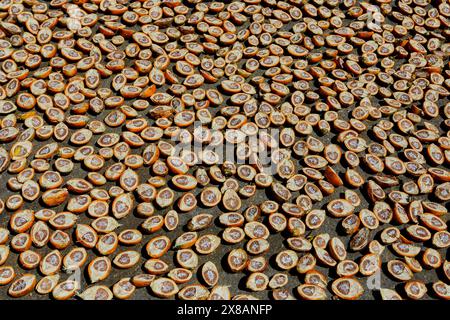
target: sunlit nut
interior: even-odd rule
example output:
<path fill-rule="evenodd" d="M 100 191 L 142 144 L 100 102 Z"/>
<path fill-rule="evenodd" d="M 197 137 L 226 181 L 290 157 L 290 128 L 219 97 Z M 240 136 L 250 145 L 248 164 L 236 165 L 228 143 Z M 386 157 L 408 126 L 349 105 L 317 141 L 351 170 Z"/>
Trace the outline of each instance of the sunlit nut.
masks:
<path fill-rule="evenodd" d="M 64 268 L 67 272 L 71 272 L 77 269 L 82 267 L 86 262 L 88 257 L 86 250 L 83 248 L 75 248 L 70 251 L 70 252 L 66 254 L 62 261 Z"/>
<path fill-rule="evenodd" d="M 423 213 L 420 217 L 420 221 L 423 225 L 429 229 L 436 231 L 442 231 L 446 230 L 445 224 L 443 220 L 433 214 L 429 213 Z"/>
<path fill-rule="evenodd" d="M 413 275 L 411 271 L 407 265 L 403 262 L 399 260 L 390 260 L 387 265 L 388 271 L 394 278 L 400 281 L 407 281 L 412 279 Z"/>
<path fill-rule="evenodd" d="M 10 254 L 10 250 L 9 246 L 1 245 L 0 248 L 0 256 L 1 260 L 0 261 L 0 265 L 4 264 L 8 258 L 9 254 Z"/>
<path fill-rule="evenodd" d="M 369 241 L 370 231 L 370 230 L 366 228 L 362 228 L 357 232 L 355 233 L 350 241 L 350 246 L 351 250 L 355 251 L 359 251 L 366 247 Z"/>
<path fill-rule="evenodd" d="M 192 271 L 182 268 L 173 268 L 175 269 L 171 269 L 167 275 L 170 279 L 172 279 L 175 283 L 179 284 L 188 282 L 192 277 L 193 275 Z"/>
<path fill-rule="evenodd" d="M 8 290 L 8 294 L 12 297 L 15 298 L 24 296 L 31 292 L 35 287 L 37 283 L 36 276 L 31 274 L 24 274 L 19 278 L 14 281 L 11 285 Z"/>
<path fill-rule="evenodd" d="M 159 207 L 160 206 L 161 208 L 165 208 L 171 205 L 174 201 L 174 192 L 169 188 L 162 188 L 157 194 L 155 200 Z"/>
<path fill-rule="evenodd" d="M 353 300 L 357 299 L 364 293 L 364 289 L 361 285 L 356 279 L 352 278 L 339 278 L 332 283 L 332 290 L 339 298 L 347 300 Z"/>
<path fill-rule="evenodd" d="M 2 245 L 6 243 L 9 240 L 10 232 L 8 229 L 4 228 L 0 228 L 0 245 Z"/>
<path fill-rule="evenodd" d="M 32 227 L 30 233 L 33 243 L 36 247 L 42 247 L 48 243 L 50 235 L 50 231 L 47 225 L 42 221 L 37 221 Z"/>
<path fill-rule="evenodd" d="M 220 244 L 220 238 L 214 235 L 210 234 L 206 234 L 198 238 L 198 239 L 195 244 L 196 251 L 201 254 L 209 254 L 213 252 L 217 249 Z"/>
<path fill-rule="evenodd" d="M 62 261 L 63 259 L 60 252 L 58 250 L 54 250 L 48 254 L 41 260 L 40 265 L 40 272 L 45 275 L 52 275 L 58 273 L 62 265 Z"/>
<path fill-rule="evenodd" d="M 41 197 L 44 203 L 47 205 L 52 207 L 57 206 L 65 202 L 68 197 L 68 190 L 66 189 L 52 189 L 54 190 L 49 190 L 43 193 Z"/>
<path fill-rule="evenodd" d="M 385 288 L 381 288 L 380 290 L 381 298 L 384 300 L 402 300 L 401 296 L 395 291 L 390 289 Z"/>
<path fill-rule="evenodd" d="M 21 233 L 25 232 L 31 228 L 35 220 L 34 213 L 32 210 L 21 210 L 17 211 L 11 216 L 10 221 L 10 229 L 17 233 Z"/>
<path fill-rule="evenodd" d="M 166 278 L 162 277 L 157 279 L 152 282 L 150 286 L 152 290 L 153 293 L 157 296 L 163 298 L 168 298 L 178 293 L 179 290 L 177 285 L 173 280 Z"/>
<path fill-rule="evenodd" d="M 169 249 L 171 245 L 171 242 L 169 238 L 165 236 L 158 236 L 153 238 L 147 243 L 146 248 L 147 253 L 150 257 L 154 258 L 158 258 L 164 255 Z"/>
<path fill-rule="evenodd" d="M 137 252 L 132 250 L 128 250 L 120 253 L 114 258 L 113 263 L 116 267 L 123 269 L 128 269 L 133 267 L 138 262 L 140 258 L 140 254 Z"/>
<path fill-rule="evenodd" d="M 330 213 L 331 214 L 336 217 L 345 217 L 353 213 L 354 209 L 353 205 L 351 205 L 351 203 L 344 199 L 339 199 L 335 200 L 332 200 L 327 206 L 327 208 Z"/>
<path fill-rule="evenodd" d="M 130 193 L 124 193 L 119 195 L 114 199 L 114 200 L 112 204 L 112 209 L 111 209 L 113 214 L 116 219 L 121 219 L 125 217 L 131 213 L 133 206 L 134 202 L 133 198 Z"/>
<path fill-rule="evenodd" d="M 96 285 L 88 288 L 81 293 L 79 295 L 80 298 L 84 300 L 110 300 L 113 298 L 113 294 L 109 288 L 105 286 L 101 285 Z"/>
<path fill-rule="evenodd" d="M 91 282 L 93 283 L 104 280 L 108 277 L 112 270 L 111 265 L 111 261 L 106 257 L 97 257 L 90 262 L 87 268 L 89 277 Z"/>
<path fill-rule="evenodd" d="M 75 231 L 75 235 L 78 242 L 85 247 L 90 249 L 91 248 L 95 247 L 96 244 L 98 240 L 98 236 L 96 231 L 91 227 L 87 225 L 81 224 L 77 224 L 77 227 Z M 101 219 L 103 218 L 98 218 Z"/>
<path fill-rule="evenodd" d="M 216 285 L 219 279 L 219 275 L 218 270 L 214 263 L 210 261 L 207 261 L 202 267 L 201 272 L 202 278 L 205 283 L 210 287 L 212 287 Z"/>
<path fill-rule="evenodd" d="M 431 268 L 436 269 L 440 267 L 442 263 L 442 258 L 439 252 L 436 250 L 432 248 L 427 248 L 424 252 L 422 257 L 422 261 L 425 267 L 427 268 Z"/>
<path fill-rule="evenodd" d="M 179 236 L 175 241 L 174 245 L 174 249 L 178 249 L 179 248 L 184 249 L 192 247 L 194 245 L 198 238 L 198 236 L 196 232 L 186 232 Z"/>
<path fill-rule="evenodd" d="M 260 291 L 265 290 L 269 282 L 269 279 L 265 274 L 261 273 L 252 273 L 248 278 L 246 284 L 246 286 L 249 290 L 254 291 Z"/>

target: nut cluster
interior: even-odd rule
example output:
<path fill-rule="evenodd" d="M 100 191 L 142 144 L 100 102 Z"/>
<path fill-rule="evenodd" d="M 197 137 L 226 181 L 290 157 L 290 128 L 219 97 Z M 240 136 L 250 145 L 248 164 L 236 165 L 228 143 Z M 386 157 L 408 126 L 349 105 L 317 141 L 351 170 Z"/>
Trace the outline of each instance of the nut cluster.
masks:
<path fill-rule="evenodd" d="M 450 299 L 450 277 L 448 215 L 450 195 L 450 4 L 445 0 L 311 0 L 245 0 L 237 1 L 163 0 L 0 0 L 0 297 L 5 291 L 10 297 L 48 296 L 58 299 L 120 299 L 153 297 L 188 299 L 344 299 L 373 298 L 365 280 L 381 273 L 381 287 L 373 289 L 375 299 Z M 232 145 L 233 160 L 225 159 L 218 149 Z"/>

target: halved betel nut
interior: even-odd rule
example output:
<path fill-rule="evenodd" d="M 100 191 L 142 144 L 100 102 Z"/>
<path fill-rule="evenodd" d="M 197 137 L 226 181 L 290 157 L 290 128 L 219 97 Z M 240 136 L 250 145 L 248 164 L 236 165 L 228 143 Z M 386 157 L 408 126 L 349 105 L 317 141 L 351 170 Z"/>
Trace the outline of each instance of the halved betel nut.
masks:
<path fill-rule="evenodd" d="M 20 278 L 16 279 L 10 286 L 8 290 L 8 294 L 13 298 L 22 297 L 26 295 L 32 291 L 35 287 L 37 283 L 37 281 L 36 276 L 32 274 L 23 274 Z"/>
<path fill-rule="evenodd" d="M 388 272 L 396 279 L 400 281 L 407 281 L 412 279 L 413 275 L 413 274 L 408 266 L 403 262 L 399 260 L 390 260 L 387 265 Z"/>
<path fill-rule="evenodd" d="M 110 259 L 107 257 L 97 257 L 90 262 L 87 268 L 89 277 L 91 282 L 92 283 L 93 283 L 104 280 L 105 279 L 109 276 L 112 270 L 111 263 Z"/>
<path fill-rule="evenodd" d="M 147 243 L 146 247 L 146 251 L 149 256 L 153 258 L 158 258 L 163 256 L 170 248 L 171 244 L 171 240 L 166 236 L 158 236 L 153 238 Z"/>
<path fill-rule="evenodd" d="M 178 249 L 179 248 L 184 249 L 192 247 L 194 245 L 198 238 L 198 234 L 195 232 L 186 232 L 182 234 L 175 240 L 173 247 L 174 249 Z"/>
<path fill-rule="evenodd" d="M 113 298 L 113 294 L 110 289 L 106 286 L 102 285 L 95 285 L 88 288 L 81 293 L 79 295 L 80 298 L 84 300 L 110 300 Z"/>
<path fill-rule="evenodd" d="M 17 211 L 11 216 L 10 221 L 10 227 L 14 232 L 19 233 L 25 232 L 31 228 L 35 220 L 34 213 L 32 210 L 21 210 Z"/>
<path fill-rule="evenodd" d="M 348 201 L 344 199 L 337 199 L 329 202 L 327 206 L 328 211 L 334 216 L 340 218 L 345 217 L 353 213 L 354 209 L 353 205 Z"/>
<path fill-rule="evenodd" d="M 324 223 L 326 214 L 325 215 L 325 210 L 312 209 L 306 216 L 305 222 L 306 226 L 310 229 L 318 229 Z"/>
<path fill-rule="evenodd" d="M 407 282 L 406 282 L 404 290 L 405 290 L 406 294 L 410 299 L 417 300 L 421 299 L 426 293 L 427 289 L 426 285 L 422 282 L 417 280 L 411 280 Z"/>
<path fill-rule="evenodd" d="M 205 187 L 207 188 L 203 189 L 200 195 L 200 200 L 202 204 L 208 207 L 213 207 L 219 204 L 222 198 L 222 195 L 219 189 L 215 187 Z"/>
<path fill-rule="evenodd" d="M 431 248 L 427 248 L 423 253 L 422 258 L 422 260 L 424 267 L 429 268 L 436 269 L 440 267 L 442 263 L 442 258 L 439 252 L 435 249 Z"/>
<path fill-rule="evenodd" d="M 188 223 L 187 228 L 188 226 L 189 231 L 196 231 L 203 230 L 207 228 L 212 224 L 213 220 L 213 216 L 210 214 L 205 213 L 201 213 L 191 218 L 193 219 L 191 219 Z"/>
<path fill-rule="evenodd" d="M 96 232 L 101 233 L 108 233 L 113 231 L 120 226 L 116 219 L 112 218 L 114 217 L 104 216 L 106 217 L 100 217 L 96 219 L 91 222 L 91 226 Z"/>
<path fill-rule="evenodd" d="M 289 270 L 293 268 L 297 265 L 298 259 L 297 253 L 295 251 L 291 250 L 285 250 L 278 253 L 275 260 L 277 264 L 277 266 L 283 270 Z"/>
<path fill-rule="evenodd" d="M 183 300 L 205 300 L 209 297 L 210 293 L 208 289 L 202 285 L 198 284 L 194 284 L 183 287 L 178 293 L 178 297 Z"/>
<path fill-rule="evenodd" d="M 13 267 L 12 266 L 4 265 L 2 266 L 0 266 L 0 284 L 2 285 L 6 285 L 12 282 L 16 274 Z"/>
<path fill-rule="evenodd" d="M 142 239 L 142 234 L 139 230 L 135 229 L 125 229 L 119 233 L 118 238 L 119 242 L 124 245 L 135 245 L 140 243 Z"/>
<path fill-rule="evenodd" d="M 55 274 L 57 275 L 51 275 L 43 277 L 37 284 L 35 288 L 36 292 L 42 295 L 45 295 L 51 293 L 58 283 L 60 278 L 59 274 Z"/>
<path fill-rule="evenodd" d="M 448 285 L 441 281 L 436 281 L 438 282 L 433 283 L 432 287 L 436 295 L 440 298 L 447 300 L 449 300 L 450 294 L 449 296 L 450 290 L 449 285 Z"/>
<path fill-rule="evenodd" d="M 381 266 L 381 260 L 379 255 L 371 253 L 364 255 L 361 259 L 359 265 L 359 269 L 360 273 L 366 276 L 369 276 L 374 274 L 380 270 Z"/>
<path fill-rule="evenodd" d="M 75 236 L 77 240 L 78 243 L 89 249 L 95 247 L 96 244 L 98 240 L 98 235 L 96 231 L 91 227 L 87 225 L 81 224 L 77 224 L 77 227 L 75 231 Z M 101 219 L 103 218 L 98 218 Z"/>
<path fill-rule="evenodd" d="M 282 273 L 275 273 L 270 279 L 268 286 L 272 289 L 276 289 L 284 287 L 288 282 L 289 280 L 287 275 Z"/>
<path fill-rule="evenodd" d="M 380 291 L 380 293 L 382 300 L 403 300 L 399 294 L 395 291 L 391 289 L 385 288 L 381 288 Z"/>
<path fill-rule="evenodd" d="M 130 193 L 123 193 L 114 198 L 111 209 L 113 216 L 117 219 L 121 219 L 125 217 L 130 214 L 133 208 L 134 202 L 134 200 Z"/>
<path fill-rule="evenodd" d="M 450 244 L 450 233 L 447 231 L 438 231 L 433 235 L 432 242 L 433 245 L 438 248 L 447 248 Z"/>
<path fill-rule="evenodd" d="M 217 249 L 221 242 L 219 237 L 211 234 L 207 234 L 198 238 L 195 244 L 196 251 L 201 254 L 209 254 L 213 252 Z"/>
<path fill-rule="evenodd" d="M 248 255 L 246 251 L 242 249 L 234 249 L 229 252 L 229 253 L 227 257 L 227 261 L 230 271 L 235 272 L 239 272 L 241 271 L 247 266 L 248 262 Z"/>
<path fill-rule="evenodd" d="M 219 274 L 218 270 L 216 266 L 213 262 L 209 261 L 208 261 L 202 266 L 201 270 L 201 274 L 202 278 L 206 285 L 210 287 L 214 287 L 217 283 L 219 279 Z"/>
<path fill-rule="evenodd" d="M 252 255 L 256 255 L 261 254 L 266 252 L 270 249 L 270 245 L 268 241 L 264 239 L 260 238 L 255 238 L 246 243 L 246 251 Z"/>
<path fill-rule="evenodd" d="M 88 256 L 85 248 L 75 248 L 65 255 L 62 261 L 62 263 L 66 272 L 72 272 L 80 268 L 84 265 L 87 260 Z"/>
<path fill-rule="evenodd" d="M 77 292 L 80 288 L 80 285 L 78 281 L 74 280 L 67 280 L 57 284 L 52 291 L 52 296 L 57 300 L 67 300 L 72 298 Z"/>
<path fill-rule="evenodd" d="M 168 278 L 172 279 L 175 283 L 180 284 L 188 282 L 192 277 L 193 276 L 193 272 L 190 270 L 183 268 L 174 268 L 170 270 L 168 274 L 167 273 Z"/>
<path fill-rule="evenodd" d="M 58 273 L 62 265 L 63 259 L 60 252 L 57 250 L 53 250 L 53 251 L 49 253 L 41 260 L 40 265 L 40 272 L 45 275 L 52 275 Z"/>
<path fill-rule="evenodd" d="M 36 268 L 39 264 L 41 260 L 41 256 L 37 253 L 31 250 L 26 250 L 28 251 L 21 252 L 19 256 L 19 262 L 24 269 L 28 269 L 28 270 Z"/>
<path fill-rule="evenodd" d="M 134 293 L 136 289 L 136 287 L 131 283 L 130 278 L 123 278 L 114 284 L 112 289 L 114 297 L 118 299 L 129 299 Z"/>
<path fill-rule="evenodd" d="M 104 235 L 100 236 L 98 242 L 97 240 L 96 248 L 98 252 L 102 255 L 108 255 L 115 251 L 117 248 L 119 243 L 118 236 L 113 232 L 111 232 Z"/>
<path fill-rule="evenodd" d="M 186 174 L 179 174 L 174 176 L 171 180 L 175 187 L 179 188 L 181 190 L 192 190 L 196 188 L 197 184 L 197 180 L 192 175 Z"/>
<path fill-rule="evenodd" d="M 156 215 L 152 216 L 154 212 L 154 209 L 152 205 L 150 208 L 152 210 L 144 209 L 149 212 L 147 213 L 149 214 L 143 214 L 143 212 L 139 212 L 140 206 L 139 208 L 139 205 L 137 209 L 141 216 L 150 216 L 150 217 L 146 219 L 143 223 L 141 223 L 140 227 L 144 232 L 148 233 L 152 233 L 157 231 L 161 229 L 164 225 L 164 217 L 160 215 Z"/>
<path fill-rule="evenodd" d="M 41 198 L 45 205 L 52 207 L 58 206 L 59 205 L 63 203 L 68 199 L 69 193 L 67 189 L 63 188 L 55 188 L 57 189 L 52 189 L 44 192 L 41 197 Z"/>
<path fill-rule="evenodd" d="M 153 293 L 157 296 L 161 298 L 168 298 L 178 293 L 179 289 L 176 283 L 172 280 L 168 278 L 161 277 L 153 281 L 150 286 L 152 290 Z"/>
<path fill-rule="evenodd" d="M 337 295 L 341 299 L 349 300 L 353 300 L 357 299 L 364 293 L 364 289 L 360 283 L 356 279 L 352 278 L 340 278 L 333 281 L 331 289 L 332 289 L 333 293 Z"/>
<path fill-rule="evenodd" d="M 156 195 L 155 201 L 161 208 L 165 208 L 170 206 L 174 201 L 174 191 L 169 188 L 164 188 L 160 190 L 159 190 Z"/>
<path fill-rule="evenodd" d="M 265 290 L 267 287 L 269 282 L 269 278 L 264 273 L 257 272 L 250 274 L 250 275 L 247 279 L 246 283 L 246 287 L 250 290 L 256 292 Z"/>
<path fill-rule="evenodd" d="M 0 245 L 3 245 L 8 242 L 10 234 L 10 231 L 8 229 L 0 227 Z"/>
<path fill-rule="evenodd" d="M 3 245 L 1 245 L 0 248 L 0 265 L 4 264 L 9 256 L 10 252 L 10 250 L 9 246 Z"/>
<path fill-rule="evenodd" d="M 302 299 L 309 300 L 324 300 L 328 297 L 327 296 L 325 289 L 317 285 L 311 284 L 303 284 L 297 287 L 297 291 L 299 295 Z"/>
<path fill-rule="evenodd" d="M 208 300 L 231 300 L 231 294 L 230 290 L 228 286 L 219 286 L 219 285 L 212 288 L 209 295 Z"/>
<path fill-rule="evenodd" d="M 253 221 L 254 222 L 249 222 L 245 224 L 244 229 L 245 233 L 249 238 L 254 239 L 259 238 L 263 239 L 267 239 L 269 237 L 270 233 L 266 226 L 263 224 L 259 222 Z"/>
<path fill-rule="evenodd" d="M 128 269 L 133 267 L 136 263 L 138 263 L 140 258 L 140 254 L 137 252 L 133 250 L 128 250 L 120 253 L 113 259 L 113 263 L 116 267 L 124 269 Z"/>
<path fill-rule="evenodd" d="M 131 283 L 138 288 L 145 287 L 149 286 L 151 283 L 156 277 L 153 275 L 142 273 L 143 274 L 138 274 L 133 276 L 131 279 Z"/>
<path fill-rule="evenodd" d="M 329 252 L 332 258 L 336 260 L 341 261 L 345 260 L 347 256 L 347 252 L 344 244 L 341 239 L 337 237 L 332 237 L 328 243 L 329 251 Z"/>
<path fill-rule="evenodd" d="M 144 265 L 145 270 L 149 273 L 153 275 L 161 275 L 167 273 L 169 270 L 169 265 L 164 261 L 160 259 L 154 258 L 147 260 Z"/>
<path fill-rule="evenodd" d="M 71 243 L 71 237 L 65 232 L 61 230 L 56 230 L 50 235 L 49 242 L 52 246 L 59 250 L 61 250 L 67 248 Z"/>

